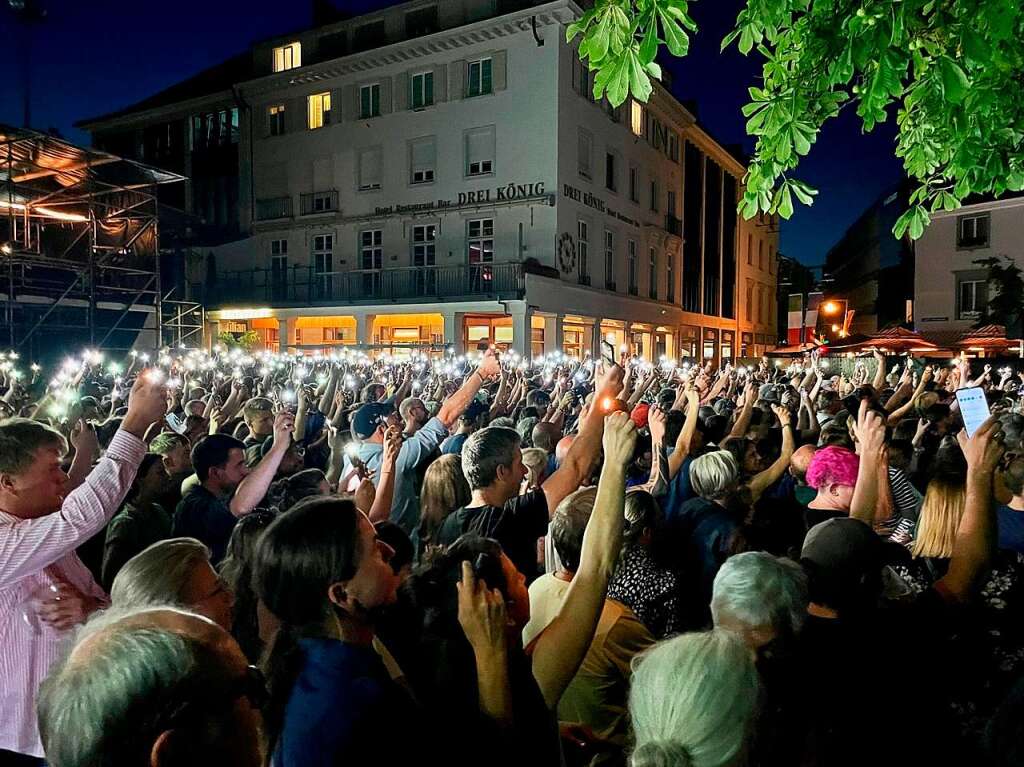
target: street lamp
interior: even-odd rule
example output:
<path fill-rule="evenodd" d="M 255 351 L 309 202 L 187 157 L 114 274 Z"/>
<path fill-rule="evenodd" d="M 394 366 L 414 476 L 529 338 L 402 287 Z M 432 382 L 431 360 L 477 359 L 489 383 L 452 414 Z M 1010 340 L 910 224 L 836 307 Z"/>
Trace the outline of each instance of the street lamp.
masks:
<path fill-rule="evenodd" d="M 825 315 L 833 315 L 837 314 L 840 310 L 840 305 L 836 301 L 830 300 L 823 303 L 822 310 Z"/>

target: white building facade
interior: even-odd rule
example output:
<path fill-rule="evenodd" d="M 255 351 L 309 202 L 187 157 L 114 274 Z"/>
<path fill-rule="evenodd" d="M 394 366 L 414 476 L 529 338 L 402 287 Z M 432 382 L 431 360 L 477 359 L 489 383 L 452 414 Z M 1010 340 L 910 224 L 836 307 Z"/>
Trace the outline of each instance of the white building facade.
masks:
<path fill-rule="evenodd" d="M 236 86 L 242 109 L 239 151 L 239 219 L 247 237 L 215 249 L 217 306 L 210 312 L 211 332 L 257 329 L 267 346 L 309 349 L 345 343 L 387 350 L 427 344 L 464 348 L 490 342 L 533 355 L 558 350 L 581 357 L 606 337 L 642 356 L 755 357 L 774 344 L 777 228 L 770 219 L 745 222 L 735 214 L 744 167 L 696 125 L 693 116 L 659 85 L 647 105 L 628 100 L 618 110 L 592 98 L 592 78 L 565 40 L 565 26 L 580 15 L 578 6 L 563 0 L 494 16 L 489 2 L 412 2 L 254 47 L 255 65 L 267 73 Z M 204 280 L 208 272 L 201 266 L 193 279 Z"/>
<path fill-rule="evenodd" d="M 1024 197 L 1019 196 L 967 205 L 955 211 L 933 213 L 931 223 L 915 246 L 914 325 L 919 332 L 967 330 L 974 327 L 984 312 L 989 296 L 987 268 L 975 262 L 990 258 L 1010 257 L 1019 267 L 1024 268 Z"/>

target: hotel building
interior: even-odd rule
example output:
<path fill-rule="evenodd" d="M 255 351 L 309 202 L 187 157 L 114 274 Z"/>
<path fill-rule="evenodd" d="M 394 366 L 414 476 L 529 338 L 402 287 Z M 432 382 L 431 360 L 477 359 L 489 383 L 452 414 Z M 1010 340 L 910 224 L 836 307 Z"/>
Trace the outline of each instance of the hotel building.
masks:
<path fill-rule="evenodd" d="M 236 238 L 200 246 L 188 269 L 194 296 L 206 302 L 211 333 L 256 330 L 267 346 L 303 350 L 348 343 L 387 351 L 428 344 L 470 349 L 485 341 L 534 355 L 559 349 L 579 357 L 607 338 L 651 360 L 661 355 L 715 358 L 759 355 L 775 344 L 777 222 L 765 217 L 746 222 L 735 213 L 745 167 L 701 128 L 688 110 L 658 83 L 646 105 L 630 99 L 616 109 L 592 96 L 593 78 L 565 38 L 565 27 L 583 12 L 570 0 L 540 3 L 487 0 L 416 1 L 255 44 L 245 79 L 207 83 L 205 94 L 125 111 L 84 123 L 101 146 L 119 136 L 144 133 L 162 119 L 182 132 L 182 171 L 197 179 L 213 176 L 203 167 L 211 145 L 230 146 L 237 172 L 227 189 L 191 186 L 186 207 L 198 216 L 222 219 L 238 229 Z"/>

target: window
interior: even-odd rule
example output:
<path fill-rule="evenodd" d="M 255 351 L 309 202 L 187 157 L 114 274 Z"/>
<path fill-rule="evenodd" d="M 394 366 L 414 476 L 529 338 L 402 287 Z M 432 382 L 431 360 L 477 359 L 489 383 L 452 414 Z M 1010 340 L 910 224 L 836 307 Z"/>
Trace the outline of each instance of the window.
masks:
<path fill-rule="evenodd" d="M 745 312 L 745 317 L 748 322 L 752 321 L 753 284 L 749 279 L 746 285 Z"/>
<path fill-rule="evenodd" d="M 385 19 L 377 19 L 377 20 L 364 24 L 358 27 L 353 31 L 352 42 L 352 48 L 353 52 L 360 52 L 370 50 L 385 45 L 387 41 L 387 33 Z"/>
<path fill-rule="evenodd" d="M 493 237 L 493 219 L 475 219 L 467 221 L 467 243 L 468 249 L 467 256 L 470 269 L 471 292 L 484 292 L 489 288 L 493 281 L 494 242 Z"/>
<path fill-rule="evenodd" d="M 650 184 L 650 210 L 656 213 L 659 209 L 659 187 L 658 180 L 652 177 Z"/>
<path fill-rule="evenodd" d="M 494 170 L 495 134 L 494 126 L 489 126 L 482 128 L 477 128 L 466 131 L 465 136 L 466 176 L 475 176 L 491 174 Z"/>
<path fill-rule="evenodd" d="M 678 135 L 674 132 L 669 132 L 668 143 L 668 154 L 670 159 L 674 162 L 678 163 L 680 158 L 679 143 L 680 140 Z"/>
<path fill-rule="evenodd" d="M 958 286 L 958 319 L 967 320 L 979 318 L 987 306 L 987 280 L 960 280 Z"/>
<path fill-rule="evenodd" d="M 382 241 L 382 230 L 378 229 L 360 231 L 360 268 L 363 272 L 362 281 L 364 295 L 374 295 L 380 292 L 381 282 L 381 274 L 383 254 Z"/>
<path fill-rule="evenodd" d="M 421 109 L 425 107 L 433 105 L 434 101 L 433 90 L 433 72 L 429 71 L 414 74 L 411 79 L 411 92 L 410 103 L 413 109 Z"/>
<path fill-rule="evenodd" d="M 578 172 L 580 176 L 588 179 L 592 179 L 592 168 L 591 164 L 592 150 L 592 138 L 590 133 L 581 129 L 578 134 Z"/>
<path fill-rule="evenodd" d="M 580 220 L 578 223 L 578 244 L 577 248 L 578 256 L 577 262 L 578 272 L 578 279 L 581 284 L 589 284 L 589 228 L 587 222 Z"/>
<path fill-rule="evenodd" d="M 611 291 L 616 290 L 614 267 L 614 250 L 615 246 L 614 237 L 614 232 L 610 230 L 605 230 L 604 235 L 604 261 L 605 289 Z"/>
<path fill-rule="evenodd" d="M 301 66 L 301 42 L 293 42 L 273 49 L 273 72 L 280 72 L 296 68 Z"/>
<path fill-rule="evenodd" d="M 958 221 L 957 248 L 980 248 L 989 246 L 989 230 L 990 218 L 988 212 L 982 214 L 959 216 Z"/>
<path fill-rule="evenodd" d="M 638 274 L 637 253 L 637 242 L 631 239 L 627 241 L 628 259 L 628 292 L 632 295 L 637 295 L 638 291 L 637 278 Z"/>
<path fill-rule="evenodd" d="M 669 190 L 667 193 L 667 211 L 668 215 L 672 216 L 676 216 L 676 192 L 673 190 Z"/>
<path fill-rule="evenodd" d="M 489 94 L 492 92 L 492 58 L 485 58 L 478 60 L 469 62 L 468 67 L 467 90 L 467 96 L 471 97 Z"/>
<path fill-rule="evenodd" d="M 617 188 L 617 178 L 615 156 L 612 152 L 606 152 L 606 188 L 614 192 Z"/>
<path fill-rule="evenodd" d="M 639 170 L 635 167 L 630 167 L 629 172 L 629 196 L 631 201 L 635 203 L 639 203 Z"/>
<path fill-rule="evenodd" d="M 380 116 L 380 99 L 381 87 L 379 83 L 360 86 L 360 119 L 368 119 Z"/>
<path fill-rule="evenodd" d="M 270 241 L 271 265 L 271 282 L 272 300 L 279 301 L 286 300 L 288 275 L 287 266 L 288 240 L 278 239 Z"/>
<path fill-rule="evenodd" d="M 670 303 L 675 303 L 675 254 L 669 252 L 666 263 L 666 273 L 667 285 L 666 300 Z"/>
<path fill-rule="evenodd" d="M 753 265 L 753 238 L 752 234 L 748 234 L 747 245 L 747 256 L 746 260 L 748 265 Z"/>
<path fill-rule="evenodd" d="M 644 110 L 642 105 L 635 100 L 631 102 L 631 129 L 635 136 L 640 136 L 643 134 L 644 120 Z"/>
<path fill-rule="evenodd" d="M 759 238 L 757 245 L 758 269 L 764 271 L 764 266 L 763 241 L 762 242 Z"/>
<path fill-rule="evenodd" d="M 438 6 L 429 6 L 407 13 L 405 17 L 406 35 L 409 38 L 420 37 L 434 33 L 439 30 L 438 10 Z"/>
<path fill-rule="evenodd" d="M 658 296 L 658 280 L 657 257 L 657 250 L 653 247 L 649 249 L 649 297 L 656 300 Z"/>
<path fill-rule="evenodd" d="M 435 138 L 432 136 L 415 139 L 410 142 L 410 184 L 428 183 L 435 180 L 436 152 Z"/>
<path fill-rule="evenodd" d="M 377 190 L 381 188 L 381 176 L 382 152 L 380 147 L 372 147 L 359 151 L 359 190 Z"/>
<path fill-rule="evenodd" d="M 436 264 L 436 239 L 437 225 L 433 224 L 415 225 L 412 231 L 412 241 L 411 266 L 419 268 L 415 273 L 415 283 L 418 295 L 428 295 L 437 293 L 437 272 L 433 268 Z"/>
<path fill-rule="evenodd" d="M 332 296 L 333 280 L 333 234 L 314 235 L 312 242 L 312 249 L 314 273 L 314 291 L 317 298 L 328 298 Z"/>
<path fill-rule="evenodd" d="M 239 116 L 237 107 L 192 116 L 192 149 L 198 151 L 230 144 L 237 144 L 239 140 Z"/>
<path fill-rule="evenodd" d="M 770 274 L 774 274 L 775 271 L 774 266 L 775 257 L 774 259 L 774 249 L 772 245 L 769 245 L 768 250 L 768 269 Z"/>
<path fill-rule="evenodd" d="M 314 130 L 330 124 L 331 120 L 331 94 L 328 92 L 310 95 L 307 99 L 307 126 L 309 130 Z"/>
<path fill-rule="evenodd" d="M 279 136 L 285 133 L 285 105 L 276 105 L 269 108 L 269 130 L 271 136 Z"/>

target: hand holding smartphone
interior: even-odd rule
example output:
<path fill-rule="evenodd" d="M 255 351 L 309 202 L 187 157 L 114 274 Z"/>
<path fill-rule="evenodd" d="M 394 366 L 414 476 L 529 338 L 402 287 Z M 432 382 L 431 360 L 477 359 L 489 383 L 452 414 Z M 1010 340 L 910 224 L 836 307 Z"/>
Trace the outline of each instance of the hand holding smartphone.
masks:
<path fill-rule="evenodd" d="M 990 411 L 984 390 L 980 387 L 971 387 L 957 390 L 956 396 L 968 438 L 972 438 L 977 430 L 990 415 Z"/>

